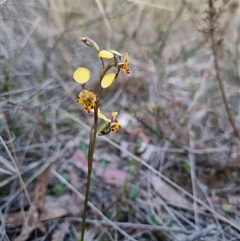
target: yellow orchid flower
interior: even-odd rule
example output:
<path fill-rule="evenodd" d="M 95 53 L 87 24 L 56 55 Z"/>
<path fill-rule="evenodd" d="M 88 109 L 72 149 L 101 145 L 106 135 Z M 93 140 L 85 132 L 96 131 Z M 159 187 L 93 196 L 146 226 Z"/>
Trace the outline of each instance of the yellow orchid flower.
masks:
<path fill-rule="evenodd" d="M 91 91 L 90 91 L 83 89 L 79 94 L 79 98 L 76 102 L 80 104 L 83 104 L 82 110 L 88 112 L 89 114 L 91 110 L 95 107 L 96 107 L 96 99 L 97 99 L 95 94 Z"/>
<path fill-rule="evenodd" d="M 99 131 L 99 135 L 105 135 L 110 133 L 110 131 L 117 133 L 121 126 L 116 118 L 118 113 L 119 112 L 112 112 L 109 119 L 104 115 L 102 114 L 100 110 L 98 110 L 98 117 L 104 120 L 105 122 L 105 123 Z M 91 110 L 91 112 L 94 112 L 94 110 Z"/>
<path fill-rule="evenodd" d="M 112 112 L 110 116 L 111 120 L 111 123 L 109 129 L 110 127 L 110 130 L 116 133 L 118 132 L 118 131 L 121 127 L 121 125 L 119 124 L 117 119 L 116 119 L 118 112 Z"/>
<path fill-rule="evenodd" d="M 130 69 L 127 67 L 129 67 L 128 54 L 127 52 L 123 57 L 123 62 L 120 62 L 116 65 L 120 68 L 121 68 L 125 75 L 126 74 L 130 74 Z"/>
<path fill-rule="evenodd" d="M 115 123 L 111 123 L 110 126 L 110 130 L 116 133 L 118 132 L 118 131 L 121 127 L 121 125 L 117 122 Z"/>

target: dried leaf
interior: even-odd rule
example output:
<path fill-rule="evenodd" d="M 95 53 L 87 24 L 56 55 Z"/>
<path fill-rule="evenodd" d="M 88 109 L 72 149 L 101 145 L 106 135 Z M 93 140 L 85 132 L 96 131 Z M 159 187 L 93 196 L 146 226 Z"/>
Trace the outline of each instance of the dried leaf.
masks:
<path fill-rule="evenodd" d="M 43 172 L 39 177 L 37 185 L 35 189 L 35 196 L 34 194 L 35 199 L 31 205 L 30 209 L 27 213 L 22 227 L 21 233 L 16 239 L 16 241 L 24 241 L 28 239 L 30 234 L 36 227 L 39 223 L 40 215 L 40 211 L 43 205 L 44 200 L 46 193 L 49 178 L 51 169 L 51 165 L 49 165 Z"/>

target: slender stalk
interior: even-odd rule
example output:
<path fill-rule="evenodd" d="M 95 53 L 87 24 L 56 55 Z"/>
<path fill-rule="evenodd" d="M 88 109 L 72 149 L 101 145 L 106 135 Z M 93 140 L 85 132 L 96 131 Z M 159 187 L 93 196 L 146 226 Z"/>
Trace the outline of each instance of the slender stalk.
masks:
<path fill-rule="evenodd" d="M 103 69 L 105 68 L 105 65 L 102 57 L 101 59 L 100 57 Z"/>
<path fill-rule="evenodd" d="M 97 132 L 98 113 L 98 100 L 96 106 L 94 109 L 94 122 L 93 127 L 90 132 L 90 137 L 88 153 L 88 166 L 87 181 L 85 194 L 84 207 L 82 221 L 82 222 L 81 241 L 84 241 L 85 228 L 86 222 L 87 206 L 89 198 L 90 187 L 91 179 L 92 168 L 93 162 L 93 158 L 95 147 Z"/>
<path fill-rule="evenodd" d="M 208 5 L 209 3 L 209 14 L 210 28 L 210 32 L 211 46 L 214 58 L 214 66 L 216 74 L 216 77 L 218 82 L 222 97 L 223 101 L 228 117 L 230 124 L 231 124 L 234 131 L 238 138 L 240 139 L 240 132 L 235 124 L 231 111 L 229 107 L 228 102 L 226 97 L 224 88 L 220 74 L 218 62 L 218 58 L 217 53 L 218 53 L 216 44 L 215 33 L 214 23 L 215 11 L 214 1 L 213 0 L 209 0 Z"/>

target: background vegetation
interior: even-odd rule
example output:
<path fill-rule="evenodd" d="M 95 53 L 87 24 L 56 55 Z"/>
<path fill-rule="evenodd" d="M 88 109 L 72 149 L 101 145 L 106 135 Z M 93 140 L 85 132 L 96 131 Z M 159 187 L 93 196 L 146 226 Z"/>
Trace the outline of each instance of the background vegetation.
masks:
<path fill-rule="evenodd" d="M 236 127 L 240 129 L 239 55 L 240 37 L 239 0 L 215 1 L 215 7 L 209 9 L 208 1 L 167 0 L 113 0 L 109 1 L 97 0 L 82 1 L 64 0 L 43 0 L 39 1 L 21 0 L 1 0 L 1 54 L 0 58 L 1 72 L 0 87 L 1 109 L 0 144 L 1 149 L 0 170 L 0 240 L 77 240 L 80 232 L 86 176 L 88 136 L 92 118 L 84 114 L 75 101 L 81 88 L 72 78 L 74 70 L 80 66 L 88 67 L 92 74 L 91 82 L 97 84 L 101 64 L 94 51 L 79 40 L 80 36 L 88 36 L 97 42 L 101 49 L 114 49 L 122 53 L 129 52 L 131 76 L 120 75 L 115 84 L 104 92 L 101 110 L 108 115 L 113 109 L 119 111 L 120 133 L 98 138 L 94 159 L 94 167 L 85 237 L 87 241 L 155 240 L 240 240 L 240 145 L 239 136 L 229 120 L 226 109 L 226 103 Z M 216 71 L 213 52 L 214 46 L 217 50 L 218 72 L 228 103 L 223 100 Z M 212 32 L 215 36 L 214 45 L 210 41 Z"/>

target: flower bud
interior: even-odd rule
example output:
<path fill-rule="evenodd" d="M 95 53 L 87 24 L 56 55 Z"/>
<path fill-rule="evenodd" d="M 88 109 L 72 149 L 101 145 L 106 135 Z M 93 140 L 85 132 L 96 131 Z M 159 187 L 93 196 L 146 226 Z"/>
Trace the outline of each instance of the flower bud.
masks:
<path fill-rule="evenodd" d="M 92 38 L 86 37 L 80 37 L 80 40 L 90 47 L 92 47 L 96 49 L 98 53 L 100 50 L 100 49 L 96 42 L 91 39 Z"/>

